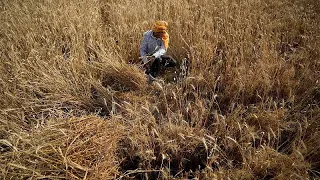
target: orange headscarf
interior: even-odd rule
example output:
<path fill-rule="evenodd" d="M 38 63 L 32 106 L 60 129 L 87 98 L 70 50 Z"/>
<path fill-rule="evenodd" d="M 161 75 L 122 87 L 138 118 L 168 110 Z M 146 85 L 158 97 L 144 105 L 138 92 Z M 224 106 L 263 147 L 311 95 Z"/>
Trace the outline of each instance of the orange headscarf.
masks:
<path fill-rule="evenodd" d="M 169 34 L 167 33 L 168 23 L 165 21 L 156 21 L 152 28 L 152 31 L 155 32 L 161 32 L 163 33 L 162 38 L 163 43 L 166 49 L 169 47 Z"/>

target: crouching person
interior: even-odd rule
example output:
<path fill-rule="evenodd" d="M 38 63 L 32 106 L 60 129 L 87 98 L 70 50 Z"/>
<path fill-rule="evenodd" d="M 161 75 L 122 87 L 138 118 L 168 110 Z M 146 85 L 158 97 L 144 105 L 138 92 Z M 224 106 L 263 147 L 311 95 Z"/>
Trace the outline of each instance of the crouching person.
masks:
<path fill-rule="evenodd" d="M 142 63 L 147 66 L 146 67 L 146 74 L 148 74 L 148 78 L 154 79 L 158 74 L 161 67 L 172 67 L 177 65 L 176 61 L 171 57 L 167 55 L 166 54 L 167 50 L 169 46 L 169 34 L 167 33 L 168 23 L 164 21 L 156 21 L 151 30 L 149 30 L 143 33 L 143 38 L 140 45 L 140 55 L 142 58 Z"/>

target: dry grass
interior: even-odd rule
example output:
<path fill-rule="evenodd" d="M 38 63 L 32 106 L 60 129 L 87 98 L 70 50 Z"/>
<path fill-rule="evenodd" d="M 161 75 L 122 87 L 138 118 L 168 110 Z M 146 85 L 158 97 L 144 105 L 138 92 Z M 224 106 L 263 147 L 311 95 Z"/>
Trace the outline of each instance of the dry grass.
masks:
<path fill-rule="evenodd" d="M 30 1 L 5 1 L 0 2 L 0 157 L 0 178 L 5 179 L 184 179 L 190 178 L 211 179 L 314 179 L 320 177 L 320 144 L 319 139 L 320 103 L 320 3 L 315 0 L 281 0 L 209 1 L 182 0 L 152 1 L 124 0 L 64 1 L 60 0 Z M 145 75 L 135 65 L 138 61 L 140 40 L 144 31 L 148 30 L 154 21 L 160 19 L 167 20 L 170 26 L 169 33 L 171 37 L 169 52 L 176 59 L 189 58 L 190 66 L 188 77 L 178 82 L 169 81 L 172 75 L 163 75 L 163 80 L 147 86 Z"/>

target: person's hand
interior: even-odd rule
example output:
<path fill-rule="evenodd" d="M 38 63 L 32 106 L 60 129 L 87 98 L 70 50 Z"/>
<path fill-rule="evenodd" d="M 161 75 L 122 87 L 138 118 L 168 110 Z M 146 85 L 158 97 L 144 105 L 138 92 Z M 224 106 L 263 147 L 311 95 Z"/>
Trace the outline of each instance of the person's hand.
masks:
<path fill-rule="evenodd" d="M 150 61 L 154 61 L 155 60 L 155 56 L 151 56 L 149 60 Z"/>

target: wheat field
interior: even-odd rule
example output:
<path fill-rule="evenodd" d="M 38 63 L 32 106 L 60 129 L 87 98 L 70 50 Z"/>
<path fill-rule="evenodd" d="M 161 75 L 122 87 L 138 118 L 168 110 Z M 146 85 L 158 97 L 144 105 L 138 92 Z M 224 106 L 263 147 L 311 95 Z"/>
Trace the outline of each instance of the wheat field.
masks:
<path fill-rule="evenodd" d="M 320 176 L 320 0 L 151 0 L 68 0 L 1 0 L 0 5 L 0 161 L 0 179 L 316 179 Z M 169 23 L 170 45 L 168 53 L 180 62 L 183 58 L 188 60 L 188 74 L 181 77 L 172 72 L 180 73 L 179 67 L 164 70 L 158 81 L 147 85 L 145 73 L 137 67 L 139 63 L 139 46 L 143 32 L 148 31 L 156 20 L 165 20 Z"/>

